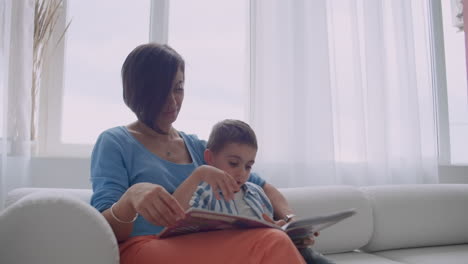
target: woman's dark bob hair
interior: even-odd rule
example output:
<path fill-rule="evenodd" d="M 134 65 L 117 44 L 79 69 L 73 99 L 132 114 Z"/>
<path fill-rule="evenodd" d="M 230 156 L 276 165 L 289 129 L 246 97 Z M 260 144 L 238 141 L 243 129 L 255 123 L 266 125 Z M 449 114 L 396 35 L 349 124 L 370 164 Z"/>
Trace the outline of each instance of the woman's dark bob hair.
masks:
<path fill-rule="evenodd" d="M 166 134 L 156 125 L 156 120 L 162 110 L 171 89 L 173 81 L 179 68 L 184 72 L 185 67 L 185 63 L 182 57 L 173 49 L 166 44 L 148 43 L 136 47 L 127 57 L 123 64 L 121 72 L 123 87 L 123 98 L 125 103 L 135 114 L 139 120 L 152 129 L 159 133 Z"/>

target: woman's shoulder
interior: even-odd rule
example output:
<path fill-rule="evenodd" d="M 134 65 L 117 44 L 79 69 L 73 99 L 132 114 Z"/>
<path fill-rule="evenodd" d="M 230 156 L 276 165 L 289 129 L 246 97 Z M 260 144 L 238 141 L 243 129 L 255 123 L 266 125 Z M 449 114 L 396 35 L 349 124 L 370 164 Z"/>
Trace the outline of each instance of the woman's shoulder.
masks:
<path fill-rule="evenodd" d="M 118 126 L 111 128 L 107 129 L 102 132 L 101 133 L 98 138 L 112 138 L 117 139 L 128 138 L 129 132 L 125 126 Z"/>
<path fill-rule="evenodd" d="M 110 128 L 104 131 L 99 135 L 97 140 L 96 145 L 102 145 L 102 144 L 106 145 L 110 143 L 111 144 L 116 144 L 120 145 L 128 143 L 132 142 L 131 141 L 131 137 L 128 131 L 125 126 L 118 126 L 116 127 Z"/>
<path fill-rule="evenodd" d="M 100 136 L 114 136 L 120 137 L 126 134 L 126 130 L 125 126 L 118 126 L 111 128 L 107 129 L 102 132 L 101 132 Z"/>

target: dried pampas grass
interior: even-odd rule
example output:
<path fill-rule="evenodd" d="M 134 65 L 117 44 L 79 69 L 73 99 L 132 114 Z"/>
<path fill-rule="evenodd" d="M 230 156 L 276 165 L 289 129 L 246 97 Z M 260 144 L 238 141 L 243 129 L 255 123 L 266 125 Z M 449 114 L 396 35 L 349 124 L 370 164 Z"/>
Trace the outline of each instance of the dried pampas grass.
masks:
<path fill-rule="evenodd" d="M 37 113 L 41 76 L 42 71 L 45 60 L 46 60 L 45 55 L 52 36 L 56 28 L 57 22 L 63 7 L 63 0 L 35 0 L 34 26 L 33 47 L 33 71 L 31 95 L 32 102 L 31 115 L 31 140 L 35 140 L 37 136 Z M 70 20 L 55 44 L 54 48 L 61 42 L 71 22 Z"/>

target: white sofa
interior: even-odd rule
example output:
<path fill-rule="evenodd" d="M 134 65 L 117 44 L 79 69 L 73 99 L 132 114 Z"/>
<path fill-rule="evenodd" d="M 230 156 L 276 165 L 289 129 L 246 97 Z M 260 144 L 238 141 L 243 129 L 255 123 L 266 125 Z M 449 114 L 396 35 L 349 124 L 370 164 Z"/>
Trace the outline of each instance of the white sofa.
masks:
<path fill-rule="evenodd" d="M 292 188 L 281 190 L 299 216 L 310 216 L 324 214 L 348 208 L 357 208 L 356 215 L 322 231 L 314 247 L 337 263 L 362 264 L 395 264 L 400 263 L 449 264 L 468 263 L 468 185 L 460 184 L 439 184 L 435 185 L 401 185 L 362 187 L 339 186 Z M 118 247 L 110 227 L 101 215 L 89 205 L 91 190 L 25 188 L 14 190 L 7 195 L 7 208 L 0 213 L 0 263 L 119 263 Z"/>

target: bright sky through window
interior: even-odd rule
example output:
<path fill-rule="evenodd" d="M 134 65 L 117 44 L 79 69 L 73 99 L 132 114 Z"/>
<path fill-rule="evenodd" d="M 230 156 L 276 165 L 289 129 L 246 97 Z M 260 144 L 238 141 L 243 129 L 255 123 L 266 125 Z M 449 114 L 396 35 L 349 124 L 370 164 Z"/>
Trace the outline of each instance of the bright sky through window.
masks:
<path fill-rule="evenodd" d="M 68 1 L 68 18 L 73 20 L 68 30 L 65 51 L 65 70 L 64 93 L 62 120 L 62 135 L 61 139 L 64 143 L 85 144 L 93 144 L 100 132 L 108 128 L 129 123 L 135 119 L 134 115 L 125 105 L 122 98 L 122 89 L 120 73 L 121 66 L 129 52 L 138 45 L 148 42 L 149 34 L 150 1 L 103 0 L 97 1 L 81 0 L 79 1 Z"/>

